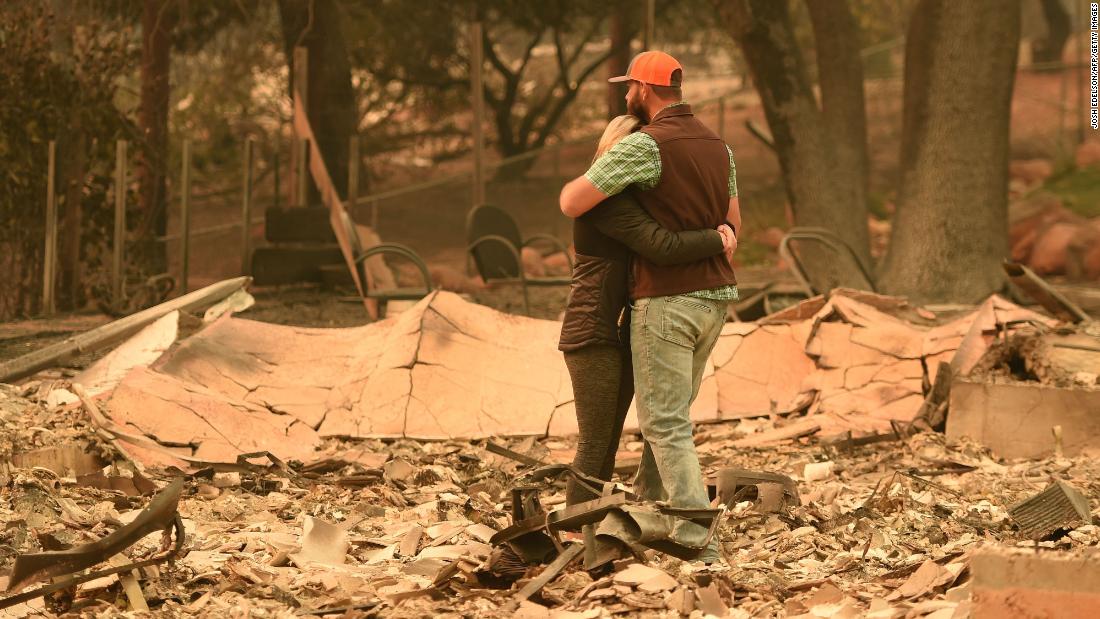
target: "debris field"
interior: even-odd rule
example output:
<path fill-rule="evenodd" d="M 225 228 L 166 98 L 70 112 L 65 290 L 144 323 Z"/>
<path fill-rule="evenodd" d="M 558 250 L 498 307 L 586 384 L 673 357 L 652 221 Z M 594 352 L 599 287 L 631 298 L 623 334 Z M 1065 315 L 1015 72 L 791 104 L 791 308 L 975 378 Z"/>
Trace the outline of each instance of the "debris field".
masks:
<path fill-rule="evenodd" d="M 1096 569 L 1100 486 L 1096 435 L 1080 435 L 1092 418 L 1065 404 L 1097 393 L 1097 336 L 1091 323 L 1066 324 L 994 297 L 982 305 L 938 314 L 878 294 L 835 291 L 754 323 L 728 323 L 695 409 L 697 449 L 715 496 L 715 510 L 689 516 L 712 526 L 723 560 L 706 567 L 646 533 L 646 523 L 671 518 L 665 506 L 640 504 L 628 490 L 643 444 L 630 420 L 617 459 L 615 482 L 593 503 L 566 509 L 564 483 L 574 451 L 572 396 L 560 359 L 549 345 L 556 323 L 501 315 L 440 292 L 390 320 L 351 330 L 277 327 L 223 314 L 179 341 L 179 314 L 167 313 L 86 370 L 45 369 L 16 385 L 0 384 L 0 512 L 0 570 L 7 590 L 0 612 L 14 617 L 45 612 L 105 616 L 152 612 L 181 616 L 593 617 L 634 616 L 962 618 L 994 616 L 1024 599 L 1036 614 L 1074 602 L 1087 617 L 1100 597 L 1090 579 L 1035 577 Z M 1050 390 L 1035 408 L 1024 455 L 993 434 L 998 387 Z M 630 539 L 606 533 L 613 518 L 633 517 L 643 528 Z M 755 359 L 761 382 L 740 366 Z"/>

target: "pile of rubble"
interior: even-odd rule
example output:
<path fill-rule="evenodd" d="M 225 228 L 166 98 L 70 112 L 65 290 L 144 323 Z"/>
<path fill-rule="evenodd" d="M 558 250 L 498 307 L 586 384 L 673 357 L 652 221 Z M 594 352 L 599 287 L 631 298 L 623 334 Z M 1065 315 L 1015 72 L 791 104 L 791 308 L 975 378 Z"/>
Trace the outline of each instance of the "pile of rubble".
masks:
<path fill-rule="evenodd" d="M 657 612 L 738 617 L 966 617 L 977 596 L 971 559 L 993 546 L 1081 551 L 1100 542 L 1095 512 L 1078 504 L 1100 495 L 1100 464 L 1086 456 L 1000 463 L 974 443 L 946 444 L 943 435 L 928 433 L 858 447 L 801 437 L 762 450 L 735 446 L 754 423 L 706 426 L 697 437 L 702 458 L 717 477 L 731 467 L 789 476 L 798 500 L 769 501 L 763 491 L 735 496 L 716 531 L 725 562 L 706 567 L 646 549 L 589 571 L 582 568 L 583 535 L 561 535 L 562 554 L 528 564 L 493 540 L 515 523 L 515 482 L 540 464 L 571 460 L 571 439 L 525 439 L 509 443 L 394 440 L 327 441 L 313 460 L 303 463 L 258 456 L 193 471 L 175 491 L 185 539 L 173 559 L 99 577 L 4 610 L 18 616 L 44 608 L 105 614 L 146 608 L 189 616 L 235 614 L 239 616 L 348 615 L 423 616 L 427 614 L 540 617 L 590 617 Z M 68 384 L 62 379 L 0 390 L 2 441 L 9 457 L 0 503 L 5 522 L 0 568 L 6 573 L 28 554 L 79 547 L 142 518 L 149 494 L 170 492 L 171 470 L 145 469 L 127 461 L 102 438 L 82 403 L 48 405 L 50 394 Z M 114 557 L 100 556 L 103 570 L 164 556 L 167 540 L 153 533 Z M 1049 486 L 1079 502 L 1067 510 L 1011 511 Z M 562 485 L 546 480 L 527 491 L 551 515 L 565 503 Z M 619 460 L 625 475 L 640 444 L 637 436 L 627 436 Z M 23 578 L 22 588 L 43 585 Z M 48 574 L 64 584 L 65 572 Z M 562 564 L 567 552 L 577 561 Z"/>
<path fill-rule="evenodd" d="M 639 500 L 627 488 L 643 449 L 633 413 L 617 458 L 615 484 L 588 479 L 571 469 L 576 429 L 567 372 L 554 346 L 559 323 L 498 314 L 448 293 L 435 293 L 399 316 L 353 329 L 312 329 L 264 324 L 227 315 L 250 305 L 241 282 L 226 282 L 204 322 L 180 312 L 199 300 L 180 298 L 173 310 L 128 317 L 26 360 L 0 362 L 0 377 L 32 376 L 18 387 L 0 384 L 0 551 L 8 592 L 0 611 L 19 616 L 39 611 L 104 613 L 149 610 L 192 616 L 385 616 L 589 617 L 662 613 L 667 616 L 947 618 L 1002 615 L 1022 598 L 1035 610 L 1067 604 L 1088 581 L 1034 577 L 1096 568 L 1098 465 L 1089 455 L 1096 445 L 1100 335 L 1081 311 L 1048 294 L 1037 280 L 1027 284 L 1059 321 L 994 296 L 981 305 L 930 312 L 899 299 L 849 290 L 811 299 L 756 322 L 726 324 L 692 409 L 697 447 L 715 500 L 709 509 L 681 510 Z M 86 342 L 104 342 L 122 333 L 136 334 L 83 371 L 42 369 Z M 597 499 L 565 507 L 565 478 L 587 483 Z M 691 561 L 712 536 L 720 542 L 722 561 L 708 566 Z M 686 518 L 707 538 L 686 542 L 671 531 Z M 1091 590 L 1100 613 L 1100 582 Z"/>

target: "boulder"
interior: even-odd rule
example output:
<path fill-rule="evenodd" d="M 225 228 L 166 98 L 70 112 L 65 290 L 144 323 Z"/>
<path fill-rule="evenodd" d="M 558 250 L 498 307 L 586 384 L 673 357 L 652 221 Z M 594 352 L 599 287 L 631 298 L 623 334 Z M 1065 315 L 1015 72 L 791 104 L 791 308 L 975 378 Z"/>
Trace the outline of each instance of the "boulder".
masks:
<path fill-rule="evenodd" d="M 454 267 L 447 264 L 431 264 L 429 268 L 429 273 L 436 289 L 444 290 L 461 294 L 471 294 L 486 288 L 484 281 L 478 276 L 471 277 L 464 274 Z"/>
<path fill-rule="evenodd" d="M 774 249 L 778 249 L 781 241 L 785 234 L 784 230 L 775 226 L 773 226 L 758 232 L 753 235 L 753 239 L 761 244 Z"/>
<path fill-rule="evenodd" d="M 1017 179 L 1023 181 L 1026 186 L 1033 187 L 1043 184 L 1053 173 L 1053 165 L 1049 160 L 1043 159 L 1029 159 L 1027 160 L 1015 160 L 1010 162 L 1009 167 L 1009 175 L 1010 179 Z"/>
<path fill-rule="evenodd" d="M 546 275 L 546 268 L 541 254 L 537 249 L 530 247 L 525 247 L 521 249 L 521 255 L 524 271 L 528 277 L 542 277 Z"/>
<path fill-rule="evenodd" d="M 1093 141 L 1087 141 L 1078 146 L 1075 155 L 1075 163 L 1078 168 L 1085 168 L 1087 167 L 1100 168 L 1100 141 L 1091 140 Z"/>
<path fill-rule="evenodd" d="M 1064 274 L 1066 270 L 1067 254 L 1071 243 L 1077 234 L 1079 226 L 1073 223 L 1062 222 L 1051 225 L 1040 231 L 1036 235 L 1034 245 L 1029 254 L 1026 264 L 1039 275 L 1047 275 Z"/>

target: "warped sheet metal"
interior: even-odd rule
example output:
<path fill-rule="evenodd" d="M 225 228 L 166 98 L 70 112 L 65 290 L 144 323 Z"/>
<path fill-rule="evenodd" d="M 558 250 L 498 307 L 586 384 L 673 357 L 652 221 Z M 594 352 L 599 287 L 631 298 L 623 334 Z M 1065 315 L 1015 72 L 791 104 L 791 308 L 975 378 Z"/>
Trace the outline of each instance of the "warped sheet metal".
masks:
<path fill-rule="evenodd" d="M 452 293 L 436 291 L 401 315 L 360 327 L 333 329 L 282 326 L 226 316 L 175 346 L 149 367 L 136 367 L 118 384 L 106 407 L 112 421 L 133 434 L 150 437 L 166 449 L 160 452 L 130 443 L 130 455 L 141 462 L 172 463 L 170 452 L 208 462 L 234 462 L 238 453 L 269 451 L 281 458 L 307 460 L 324 437 L 447 439 L 475 439 L 493 436 L 568 435 L 577 431 L 571 384 L 557 341 L 561 323 L 501 313 L 466 301 Z M 842 290 L 758 323 L 727 323 L 705 371 L 700 394 L 692 408 L 692 419 L 703 422 L 803 411 L 818 423 L 822 434 L 887 432 L 892 420 L 911 421 L 923 403 L 922 385 L 935 379 L 923 370 L 983 348 L 1008 321 L 1049 320 L 994 296 L 973 311 L 937 326 L 929 317 L 923 325 L 904 317 L 918 311 L 891 297 L 848 295 Z M 636 412 L 630 411 L 626 431 L 637 429 Z"/>

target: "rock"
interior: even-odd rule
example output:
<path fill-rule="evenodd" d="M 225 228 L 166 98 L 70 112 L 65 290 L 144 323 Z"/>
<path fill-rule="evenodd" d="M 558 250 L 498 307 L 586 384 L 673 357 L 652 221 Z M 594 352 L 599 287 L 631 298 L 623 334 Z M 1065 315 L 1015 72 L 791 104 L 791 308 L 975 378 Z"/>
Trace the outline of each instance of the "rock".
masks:
<path fill-rule="evenodd" d="M 546 268 L 541 255 L 539 251 L 532 247 L 525 247 L 521 249 L 521 256 L 525 273 L 530 277 L 542 277 L 546 275 Z"/>
<path fill-rule="evenodd" d="M 1070 244 L 1079 231 L 1077 225 L 1069 223 L 1056 223 L 1040 232 L 1027 262 L 1029 267 L 1039 275 L 1063 274 L 1066 270 L 1066 257 Z"/>
<path fill-rule="evenodd" d="M 755 233 L 752 238 L 756 241 L 773 249 L 778 249 L 781 241 L 785 235 L 785 231 L 778 227 L 772 226 L 762 231 Z"/>
<path fill-rule="evenodd" d="M 1088 141 L 1078 146 L 1075 155 L 1075 163 L 1078 168 L 1082 168 L 1091 167 L 1100 168 L 1100 142 L 1094 140 Z"/>
<path fill-rule="evenodd" d="M 1041 159 L 1031 159 L 1027 160 L 1015 160 L 1010 162 L 1009 167 L 1009 178 L 1022 180 L 1026 185 L 1031 186 L 1039 185 L 1046 181 L 1053 173 L 1053 165 L 1049 160 Z"/>
<path fill-rule="evenodd" d="M 1090 269 L 1100 276 L 1100 256 L 1096 256 L 1100 242 L 1100 229 L 1088 222 L 1077 221 L 1056 223 L 1038 233 L 1038 237 L 1027 261 L 1030 268 L 1040 274 L 1065 274 L 1075 279 L 1085 277 Z"/>
<path fill-rule="evenodd" d="M 1014 261 L 1026 262 L 1039 236 L 1051 225 L 1063 222 L 1079 222 L 1081 218 L 1064 207 L 1063 201 L 1056 195 L 1046 192 L 1041 192 L 1025 199 L 1012 202 L 1009 207 L 1009 243 Z"/>
<path fill-rule="evenodd" d="M 471 277 L 464 274 L 452 266 L 434 264 L 429 266 L 429 273 L 434 286 L 438 289 L 464 294 L 470 294 L 485 289 L 485 282 L 478 276 Z"/>

